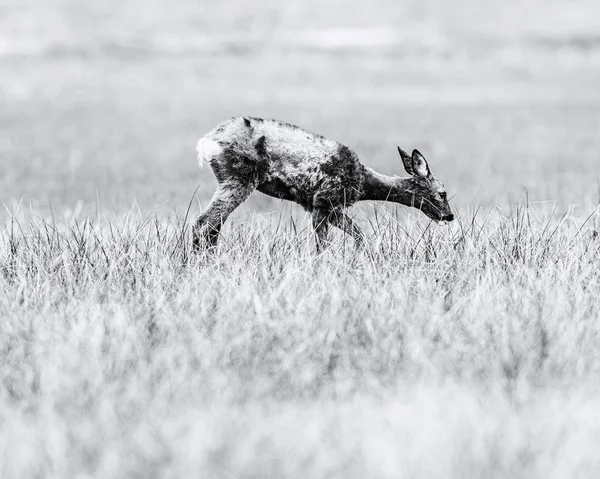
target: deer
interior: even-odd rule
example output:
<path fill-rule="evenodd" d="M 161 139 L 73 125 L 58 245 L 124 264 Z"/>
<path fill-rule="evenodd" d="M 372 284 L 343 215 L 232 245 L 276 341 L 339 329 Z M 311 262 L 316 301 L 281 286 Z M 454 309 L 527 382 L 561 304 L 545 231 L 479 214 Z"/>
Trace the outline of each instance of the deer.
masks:
<path fill-rule="evenodd" d="M 361 163 L 356 153 L 345 145 L 294 125 L 276 120 L 239 116 L 220 123 L 198 141 L 196 150 L 200 167 L 208 162 L 217 180 L 218 186 L 208 206 L 198 217 L 193 227 L 193 250 L 200 251 L 203 245 L 209 248 L 216 247 L 221 228 L 231 213 L 247 199 L 255 190 L 275 198 L 292 201 L 300 205 L 312 215 L 312 224 L 315 234 L 317 254 L 327 248 L 329 226 L 335 227 L 354 238 L 357 248 L 364 244 L 363 233 L 354 220 L 344 210 L 358 201 L 390 201 L 417 208 L 434 222 L 449 222 L 454 219 L 443 184 L 433 176 L 425 157 L 415 148 L 410 155 L 398 146 L 398 152 L 409 177 L 388 176 L 377 172 Z"/>

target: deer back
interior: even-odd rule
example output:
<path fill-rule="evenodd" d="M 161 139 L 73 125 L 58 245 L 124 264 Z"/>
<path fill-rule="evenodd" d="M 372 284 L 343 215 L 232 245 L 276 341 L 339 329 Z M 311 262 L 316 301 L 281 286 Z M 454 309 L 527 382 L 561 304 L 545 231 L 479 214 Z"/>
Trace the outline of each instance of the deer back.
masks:
<path fill-rule="evenodd" d="M 221 124 L 206 136 L 222 146 L 222 154 L 213 168 L 220 180 L 234 180 L 254 184 L 258 190 L 275 197 L 296 201 L 309 210 L 316 208 L 330 208 L 352 203 L 358 199 L 362 185 L 364 168 L 359 162 L 355 153 L 344 145 L 290 124 L 274 120 L 265 120 L 257 118 L 236 117 Z"/>

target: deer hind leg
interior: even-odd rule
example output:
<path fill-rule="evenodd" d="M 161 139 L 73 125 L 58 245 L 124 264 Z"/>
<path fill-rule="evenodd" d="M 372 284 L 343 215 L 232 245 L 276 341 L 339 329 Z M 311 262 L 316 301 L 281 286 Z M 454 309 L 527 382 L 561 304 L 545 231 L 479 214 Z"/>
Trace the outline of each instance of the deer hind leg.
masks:
<path fill-rule="evenodd" d="M 193 230 L 193 247 L 195 251 L 199 251 L 203 245 L 211 248 L 216 246 L 219 234 L 222 226 L 230 214 L 241 204 L 247 199 L 254 189 L 252 186 L 237 184 L 220 184 L 217 190 L 214 194 L 208 206 L 201 214 L 196 221 Z"/>
<path fill-rule="evenodd" d="M 354 238 L 356 247 L 359 248 L 364 245 L 364 237 L 362 232 L 353 219 L 348 216 L 344 212 L 340 211 L 335 211 L 329 214 L 328 220 L 331 225 L 340 229 L 345 233 L 353 237 Z"/>
<path fill-rule="evenodd" d="M 328 233 L 329 225 L 328 214 L 324 212 L 318 210 L 313 212 L 312 219 L 313 227 L 315 232 L 316 246 L 317 253 L 321 253 L 328 245 Z"/>

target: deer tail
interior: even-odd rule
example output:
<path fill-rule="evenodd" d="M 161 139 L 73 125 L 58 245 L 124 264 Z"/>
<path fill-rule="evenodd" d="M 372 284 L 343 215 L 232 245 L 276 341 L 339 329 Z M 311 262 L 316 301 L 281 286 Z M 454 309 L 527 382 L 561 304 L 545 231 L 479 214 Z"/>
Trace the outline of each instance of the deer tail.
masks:
<path fill-rule="evenodd" d="M 208 162 L 210 164 L 211 160 L 220 155 L 223 151 L 223 147 L 217 142 L 211 139 L 206 137 L 202 137 L 198 142 L 196 148 L 200 168 L 203 168 L 204 162 Z"/>

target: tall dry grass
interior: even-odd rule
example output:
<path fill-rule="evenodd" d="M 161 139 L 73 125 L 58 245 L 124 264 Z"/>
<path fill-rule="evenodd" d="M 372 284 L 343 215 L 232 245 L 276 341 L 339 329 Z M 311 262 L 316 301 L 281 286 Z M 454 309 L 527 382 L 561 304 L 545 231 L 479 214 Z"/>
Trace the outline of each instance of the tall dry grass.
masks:
<path fill-rule="evenodd" d="M 598 215 L 575 219 L 570 213 L 543 215 L 524 203 L 507 212 L 463 212 L 460 220 L 445 228 L 415 220 L 405 221 L 382 208 L 361 220 L 369 240 L 365 249 L 357 252 L 348 238 L 337 234 L 325 255 L 314 256 L 311 234 L 302 219 L 262 216 L 228 225 L 216 254 L 191 255 L 186 216 L 169 220 L 139 216 L 48 219 L 16 213 L 0 232 L 0 474 L 2 478 L 58 477 L 593 477 L 600 469 L 597 452 L 600 441 L 599 375 L 600 371 L 600 245 Z"/>

